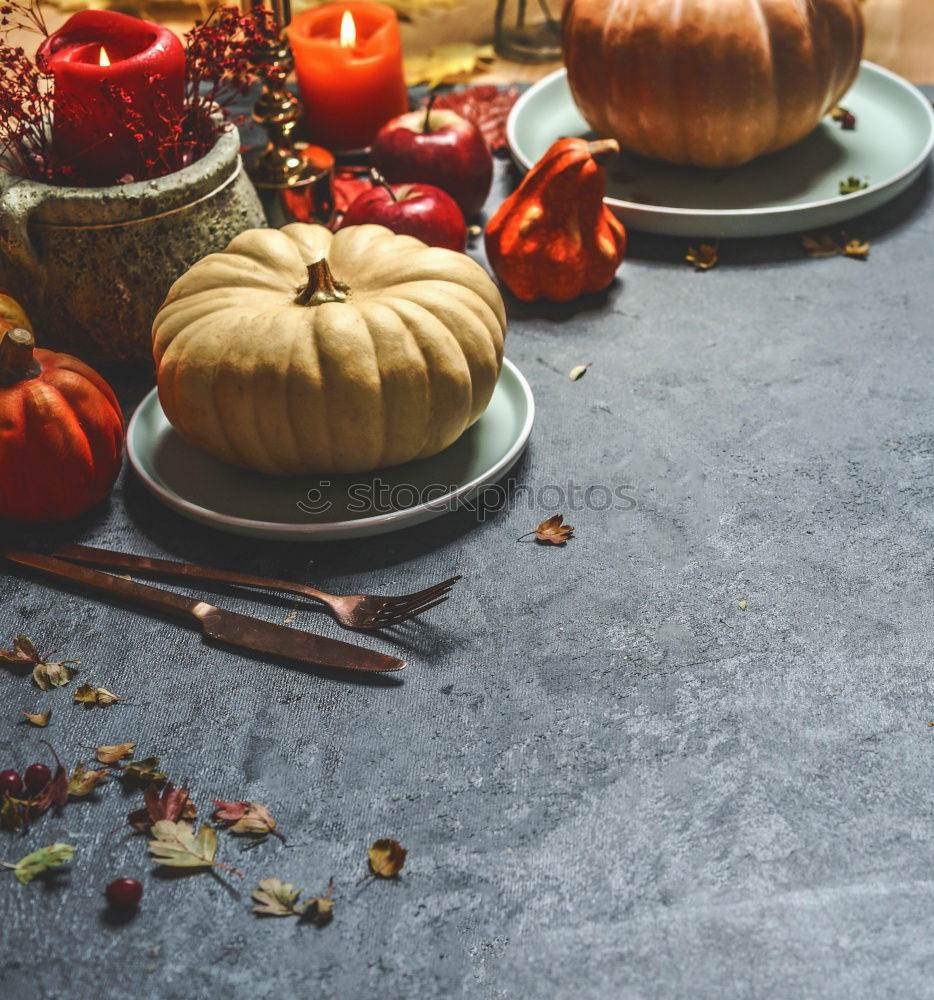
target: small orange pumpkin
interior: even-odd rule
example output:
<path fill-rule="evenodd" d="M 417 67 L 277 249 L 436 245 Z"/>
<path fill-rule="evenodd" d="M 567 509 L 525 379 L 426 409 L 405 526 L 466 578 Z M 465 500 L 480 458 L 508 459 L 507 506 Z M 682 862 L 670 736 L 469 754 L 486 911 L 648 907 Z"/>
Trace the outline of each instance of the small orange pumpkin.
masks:
<path fill-rule="evenodd" d="M 485 237 L 486 254 L 496 275 L 516 297 L 527 302 L 542 298 L 561 303 L 608 287 L 626 252 L 627 236 L 623 225 L 604 204 L 605 173 L 597 161 L 619 151 L 618 143 L 612 139 L 589 142 L 571 137 L 556 141 L 525 177 L 517 190 L 504 201 L 487 226 Z"/>
<path fill-rule="evenodd" d="M 94 371 L 74 357 L 36 348 L 33 333 L 24 326 L 7 325 L 16 312 L 4 295 L 0 299 L 0 518 L 32 523 L 68 519 L 83 512 L 107 496 L 121 468 L 125 425 L 117 399 L 108 384 Z"/>

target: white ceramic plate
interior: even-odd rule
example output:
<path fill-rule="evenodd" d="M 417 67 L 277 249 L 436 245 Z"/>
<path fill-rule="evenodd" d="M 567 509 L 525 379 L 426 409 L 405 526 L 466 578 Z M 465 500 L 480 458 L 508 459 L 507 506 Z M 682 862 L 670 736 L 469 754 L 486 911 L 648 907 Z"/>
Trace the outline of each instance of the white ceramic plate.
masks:
<path fill-rule="evenodd" d="M 168 423 L 155 390 L 146 396 L 130 420 L 126 444 L 131 465 L 147 488 L 165 504 L 193 520 L 227 532 L 266 539 L 308 541 L 362 537 L 416 525 L 470 502 L 482 489 L 506 476 L 527 445 L 534 417 L 534 398 L 525 377 L 506 359 L 488 410 L 458 441 L 437 456 L 365 475 L 320 477 L 312 476 L 281 478 L 266 476 L 233 467 L 186 444 Z"/>
<path fill-rule="evenodd" d="M 623 152 L 607 170 L 607 204 L 632 229 L 669 235 L 699 237 L 735 237 L 764 236 L 822 228 L 838 224 L 880 206 L 904 191 L 927 166 L 934 143 L 934 114 L 928 98 L 901 77 L 865 61 L 855 83 L 840 103 L 857 116 L 857 129 L 848 132 L 827 118 L 811 135 L 794 146 L 738 168 L 718 170 L 674 166 Z M 593 136 L 573 101 L 564 68 L 536 83 L 516 103 L 507 122 L 508 141 L 518 165 L 527 170 L 557 138 L 568 136 Z M 854 195 L 839 195 L 839 183 L 853 175 L 869 185 Z"/>

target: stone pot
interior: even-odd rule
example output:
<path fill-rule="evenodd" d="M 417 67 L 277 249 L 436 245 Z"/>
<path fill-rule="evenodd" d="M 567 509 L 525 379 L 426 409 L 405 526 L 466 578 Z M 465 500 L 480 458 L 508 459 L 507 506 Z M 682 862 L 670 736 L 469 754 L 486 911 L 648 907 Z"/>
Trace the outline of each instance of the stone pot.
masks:
<path fill-rule="evenodd" d="M 40 346 L 72 353 L 91 363 L 151 361 L 151 323 L 173 281 L 205 254 L 223 249 L 241 231 L 266 225 L 262 207 L 241 162 L 238 132 L 232 129 L 223 132 L 210 152 L 189 167 L 156 179 L 102 188 L 61 187 L 12 177 L 0 192 L 0 281 L 22 302 L 33 323 Z"/>

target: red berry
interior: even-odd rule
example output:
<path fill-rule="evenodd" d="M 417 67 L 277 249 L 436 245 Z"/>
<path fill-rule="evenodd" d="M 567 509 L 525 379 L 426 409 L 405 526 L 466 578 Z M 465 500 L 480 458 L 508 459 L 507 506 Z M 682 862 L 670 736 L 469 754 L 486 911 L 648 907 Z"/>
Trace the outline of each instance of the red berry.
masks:
<path fill-rule="evenodd" d="M 127 908 L 134 907 L 142 900 L 143 888 L 140 882 L 132 878 L 118 878 L 110 883 L 105 890 L 106 899 L 111 906 Z"/>
<path fill-rule="evenodd" d="M 6 795 L 17 796 L 21 794 L 23 789 L 23 784 L 22 779 L 18 772 L 12 769 L 8 769 L 0 772 L 0 795 Z"/>
<path fill-rule="evenodd" d="M 24 773 L 24 781 L 27 791 L 33 794 L 42 790 L 48 785 L 52 777 L 51 771 L 49 767 L 40 763 L 36 763 L 29 766 Z"/>

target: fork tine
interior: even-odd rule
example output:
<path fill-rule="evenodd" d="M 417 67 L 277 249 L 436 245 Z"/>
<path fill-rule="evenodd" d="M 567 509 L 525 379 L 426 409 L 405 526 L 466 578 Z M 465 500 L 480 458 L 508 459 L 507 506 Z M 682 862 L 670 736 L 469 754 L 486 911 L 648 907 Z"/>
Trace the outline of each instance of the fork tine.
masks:
<path fill-rule="evenodd" d="M 462 577 L 456 576 L 413 594 L 385 598 L 384 609 L 403 610 L 415 604 L 430 598 L 431 596 L 451 587 Z"/>
<path fill-rule="evenodd" d="M 380 621 L 380 627 L 388 627 L 396 625 L 420 615 L 437 606 L 444 603 L 450 599 L 450 594 L 413 609 L 408 610 L 386 621 Z"/>
<path fill-rule="evenodd" d="M 445 584 L 431 589 L 419 598 L 400 605 L 386 605 L 379 609 L 376 616 L 395 617 L 414 610 L 435 599 L 447 595 L 451 590 L 454 584 Z"/>

